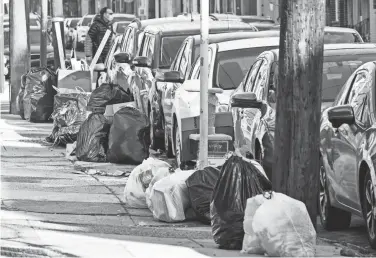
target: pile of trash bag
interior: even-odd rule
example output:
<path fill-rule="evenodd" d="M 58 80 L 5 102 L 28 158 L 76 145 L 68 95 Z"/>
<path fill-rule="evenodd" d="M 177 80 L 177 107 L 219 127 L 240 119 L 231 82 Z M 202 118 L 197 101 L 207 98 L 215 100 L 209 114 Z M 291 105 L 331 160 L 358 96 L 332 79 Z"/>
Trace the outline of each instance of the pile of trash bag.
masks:
<path fill-rule="evenodd" d="M 189 196 L 192 207 L 197 217 L 197 219 L 206 224 L 210 225 L 211 221 L 210 212 L 210 203 L 214 188 L 220 176 L 220 170 L 216 168 L 212 167 L 207 167 L 201 170 L 198 170 L 191 175 L 186 181 Z"/>
<path fill-rule="evenodd" d="M 226 161 L 222 167 L 220 176 L 214 188 L 210 208 L 212 232 L 214 240 L 220 248 L 227 249 L 234 249 L 241 250 L 244 235 L 243 222 L 247 199 L 262 193 L 267 190 L 271 190 L 271 184 L 264 171 L 260 171 L 256 165 L 256 161 L 246 159 L 240 156 L 233 154 Z"/>
<path fill-rule="evenodd" d="M 57 89 L 58 93 L 54 98 L 54 110 L 51 116 L 54 122 L 53 133 L 48 137 L 48 141 L 54 142 L 55 145 L 64 145 L 75 142 L 77 139 L 77 135 L 82 124 L 86 120 L 87 112 L 86 108 L 90 95 L 91 94 L 82 90 Z"/>
<path fill-rule="evenodd" d="M 315 257 L 316 232 L 304 203 L 280 193 L 270 192 L 262 195 L 255 196 L 247 201 L 247 207 L 244 222 L 244 229 L 246 233 L 243 243 L 242 253 L 263 255 L 264 254 L 273 257 Z"/>
<path fill-rule="evenodd" d="M 133 96 L 128 92 L 123 89 L 123 88 L 116 84 L 103 83 L 91 93 L 91 96 L 87 106 L 96 112 L 104 113 L 107 105 L 111 105 L 121 103 L 129 102 L 133 101 Z"/>
<path fill-rule="evenodd" d="M 55 72 L 48 68 L 39 68 L 30 70 L 25 76 L 25 86 L 22 104 L 19 103 L 19 107 L 23 106 L 24 112 L 24 118 L 32 122 L 44 122 L 49 120 L 51 115 L 53 111 L 54 95 L 56 94 L 56 90 L 52 87 L 57 85 L 57 76 Z M 22 94 L 21 92 L 18 94 Z"/>
<path fill-rule="evenodd" d="M 104 115 L 99 113 L 92 113 L 82 124 L 77 135 L 76 154 L 77 159 L 81 161 L 96 162 L 105 162 L 107 161 L 108 139 L 108 134 L 110 127 L 110 125 Z"/>
<path fill-rule="evenodd" d="M 25 119 L 24 113 L 24 109 L 23 100 L 25 91 L 26 83 L 26 75 L 28 74 L 23 74 L 21 77 L 21 86 L 18 94 L 17 97 L 16 101 L 17 109 L 19 112 L 20 117 L 23 119 Z"/>
<path fill-rule="evenodd" d="M 143 160 L 149 157 L 150 135 L 150 126 L 148 117 L 136 108 L 126 106 L 122 108 L 114 114 L 109 136 L 109 147 L 107 155 L 108 161 L 112 163 L 141 164 Z"/>
<path fill-rule="evenodd" d="M 146 200 L 146 190 L 158 180 L 163 177 L 161 175 L 161 169 L 164 173 L 163 176 L 169 175 L 171 166 L 167 163 L 163 161 L 150 157 L 142 162 L 142 163 L 133 169 L 127 181 L 127 183 L 124 189 L 124 200 L 127 206 L 134 208 L 147 208 L 148 206 Z"/>

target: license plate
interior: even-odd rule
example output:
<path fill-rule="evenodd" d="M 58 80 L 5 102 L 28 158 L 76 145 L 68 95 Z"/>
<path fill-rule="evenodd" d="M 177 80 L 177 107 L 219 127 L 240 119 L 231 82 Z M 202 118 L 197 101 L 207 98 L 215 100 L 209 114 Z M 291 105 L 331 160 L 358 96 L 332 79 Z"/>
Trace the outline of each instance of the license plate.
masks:
<path fill-rule="evenodd" d="M 228 151 L 228 141 L 209 141 L 208 146 L 208 154 L 211 155 L 217 156 L 220 155 L 225 155 Z"/>

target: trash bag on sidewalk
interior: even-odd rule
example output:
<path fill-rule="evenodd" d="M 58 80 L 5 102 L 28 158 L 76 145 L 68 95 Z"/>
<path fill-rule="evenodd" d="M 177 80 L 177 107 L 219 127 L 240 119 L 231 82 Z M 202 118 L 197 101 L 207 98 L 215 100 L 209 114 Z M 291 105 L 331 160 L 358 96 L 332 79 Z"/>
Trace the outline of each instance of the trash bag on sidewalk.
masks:
<path fill-rule="evenodd" d="M 171 167 L 161 167 L 157 169 L 155 174 L 148 187 L 145 192 L 146 202 L 148 208 L 152 211 L 153 209 L 151 199 L 151 195 L 152 189 L 155 183 L 163 178 L 168 176 L 175 171 L 171 171 Z"/>
<path fill-rule="evenodd" d="M 256 235 L 259 239 L 262 247 L 266 252 L 268 256 L 289 257 L 315 257 L 316 233 L 305 205 L 303 202 L 299 201 L 280 193 L 272 192 L 269 197 L 256 211 L 252 222 L 253 230 Z"/>
<path fill-rule="evenodd" d="M 194 170 L 182 171 L 179 169 L 170 175 L 161 179 L 154 184 L 152 188 L 150 197 L 153 216 L 156 219 L 166 222 L 176 222 L 183 221 L 187 219 L 186 212 L 190 209 L 191 205 L 188 194 L 188 190 L 185 182 L 189 176 L 190 176 L 196 171 Z"/>
<path fill-rule="evenodd" d="M 127 181 L 127 183 L 124 189 L 124 199 L 127 206 L 134 208 L 147 208 L 145 192 L 149 185 L 153 180 L 154 176 L 158 174 L 159 169 L 164 168 L 169 169 L 170 165 L 163 161 L 150 157 L 142 162 L 142 163 L 133 169 Z"/>
<path fill-rule="evenodd" d="M 82 124 L 86 119 L 86 115 L 87 111 L 86 108 L 90 95 L 91 94 L 82 90 L 68 90 L 57 89 L 58 93 L 54 98 L 54 111 L 51 116 L 54 121 L 54 125 L 53 132 L 49 138 L 57 145 L 64 145 L 75 142 L 77 139 L 77 135 Z"/>
<path fill-rule="evenodd" d="M 186 184 L 188 188 L 188 192 L 190 200 L 192 207 L 195 212 L 198 219 L 202 222 L 210 225 L 211 221 L 210 214 L 210 203 L 214 188 L 220 176 L 220 172 L 217 168 L 211 167 L 207 167 L 202 170 L 199 170 L 194 173 L 187 179 Z"/>
<path fill-rule="evenodd" d="M 123 88 L 116 84 L 112 84 L 104 83 L 101 85 L 92 92 L 90 99 L 88 103 L 88 108 L 93 109 L 98 108 L 102 108 L 103 112 L 100 113 L 102 113 L 106 112 L 105 111 L 106 106 L 109 105 L 133 101 L 133 99 L 132 95 L 128 92 L 126 92 Z"/>
<path fill-rule="evenodd" d="M 19 111 L 19 115 L 20 115 L 22 119 L 25 119 L 24 113 L 24 109 L 23 100 L 25 91 L 26 83 L 26 75 L 28 74 L 23 74 L 21 78 L 21 86 L 19 92 L 17 96 L 16 102 L 17 106 L 17 110 Z"/>
<path fill-rule="evenodd" d="M 117 111 L 114 115 L 109 137 L 109 147 L 107 155 L 109 162 L 114 163 L 137 164 L 141 164 L 143 160 L 149 157 L 150 135 L 150 128 L 149 119 L 140 111 L 131 107 L 124 107 Z"/>
<path fill-rule="evenodd" d="M 243 224 L 245 207 L 247 199 L 271 189 L 271 183 L 264 174 L 254 165 L 255 161 L 251 161 L 239 156 L 232 154 L 226 161 L 222 167 L 220 176 L 214 189 L 210 206 L 212 232 L 214 240 L 220 248 L 227 249 L 234 249 L 241 250 L 244 235 Z"/>
<path fill-rule="evenodd" d="M 36 122 L 44 122 L 50 119 L 53 109 L 54 96 L 56 93 L 55 89 L 52 87 L 57 85 L 57 76 L 55 72 L 48 68 L 40 68 L 31 70 L 26 74 L 25 85 L 25 90 L 23 99 L 24 115 L 25 119 L 29 121 Z"/>
<path fill-rule="evenodd" d="M 105 117 L 101 114 L 93 113 L 83 122 L 80 128 L 77 136 L 76 155 L 77 159 L 82 161 L 95 162 L 107 162 L 106 154 L 108 147 L 108 134 L 110 126 L 107 121 Z"/>
<path fill-rule="evenodd" d="M 258 208 L 263 204 L 266 199 L 262 194 L 249 198 L 247 201 L 243 225 L 244 231 L 244 237 L 243 242 L 242 249 L 241 253 L 248 254 L 255 254 L 264 255 L 265 251 L 262 247 L 259 239 L 254 232 L 252 224 L 254 219 L 254 216 Z"/>

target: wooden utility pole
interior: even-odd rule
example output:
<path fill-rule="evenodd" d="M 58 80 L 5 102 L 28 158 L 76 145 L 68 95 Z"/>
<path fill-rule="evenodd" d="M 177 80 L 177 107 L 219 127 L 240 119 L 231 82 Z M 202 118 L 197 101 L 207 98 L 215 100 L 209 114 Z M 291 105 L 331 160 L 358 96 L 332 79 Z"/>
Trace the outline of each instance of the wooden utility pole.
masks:
<path fill-rule="evenodd" d="M 26 39 L 27 39 L 28 58 L 26 63 L 27 71 L 29 71 L 31 67 L 30 44 L 30 0 L 24 0 L 25 2 L 25 11 L 26 31 L 27 35 Z"/>
<path fill-rule="evenodd" d="M 48 34 L 47 36 L 48 22 L 48 0 L 40 0 L 41 2 L 41 35 L 40 54 L 40 66 L 43 67 L 47 67 L 47 45 L 48 39 L 47 41 Z"/>
<path fill-rule="evenodd" d="M 11 86 L 10 101 L 10 114 L 18 114 L 16 102 L 17 96 L 20 89 L 21 83 L 21 76 L 27 72 L 29 63 L 30 54 L 28 50 L 27 29 L 25 19 L 26 19 L 25 12 L 26 8 L 25 4 L 25 0 L 10 0 L 10 67 L 10 76 L 11 74 L 10 82 Z"/>
<path fill-rule="evenodd" d="M 325 0 L 281 0 L 280 5 L 281 22 L 279 60 L 279 82 L 277 88 L 277 95 L 275 143 L 274 161 L 272 181 L 274 190 L 280 192 L 305 203 L 314 226 L 316 226 L 319 186 L 319 134 L 321 110 L 321 98 L 323 59 L 323 43 L 325 20 Z"/>
<path fill-rule="evenodd" d="M 63 5 L 63 1 L 61 0 L 53 0 L 52 5 L 53 17 L 52 21 L 53 25 L 53 38 L 54 58 L 54 62 L 55 68 L 58 68 L 65 69 L 65 55 L 64 32 L 64 20 Z"/>
<path fill-rule="evenodd" d="M 4 91 L 5 78 L 4 73 L 4 50 L 4 40 L 0 40 L 0 62 L 2 62 L 0 66 L 0 93 L 3 93 Z M 3 24 L 4 18 L 4 4 L 2 0 L 0 0 L 0 39 L 4 39 L 4 28 Z"/>

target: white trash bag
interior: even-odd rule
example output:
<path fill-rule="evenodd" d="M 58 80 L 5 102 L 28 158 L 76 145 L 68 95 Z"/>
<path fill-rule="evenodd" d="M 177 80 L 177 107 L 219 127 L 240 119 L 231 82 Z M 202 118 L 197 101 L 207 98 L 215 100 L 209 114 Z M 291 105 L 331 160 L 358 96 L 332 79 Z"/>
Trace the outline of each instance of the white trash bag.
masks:
<path fill-rule="evenodd" d="M 170 174 L 170 168 L 166 167 L 161 167 L 160 169 L 159 167 L 145 192 L 146 200 L 147 207 L 152 211 L 151 195 L 152 189 L 155 183 L 165 177 L 169 176 Z"/>
<path fill-rule="evenodd" d="M 143 163 L 134 168 L 129 177 L 126 184 L 124 191 L 124 198 L 125 202 L 129 207 L 136 208 L 147 208 L 146 200 L 145 196 L 145 192 L 148 187 L 154 176 L 157 172 L 159 168 L 166 167 L 170 167 L 170 165 L 163 161 L 151 157 L 143 161 Z"/>
<path fill-rule="evenodd" d="M 246 254 L 258 254 L 263 255 L 265 252 L 264 248 L 262 248 L 260 240 L 254 232 L 252 224 L 254 219 L 254 216 L 258 208 L 265 202 L 266 198 L 261 194 L 248 199 L 247 200 L 243 225 L 244 230 L 245 234 L 244 235 L 242 248 L 241 253 Z"/>
<path fill-rule="evenodd" d="M 152 188 L 150 196 L 151 204 L 151 209 L 154 218 L 162 221 L 169 222 L 177 222 L 186 220 L 185 212 L 190 206 L 190 202 L 188 193 L 188 189 L 185 183 L 189 176 L 193 174 L 195 170 L 182 171 L 179 169 L 172 174 L 168 176 L 163 178 L 155 183 Z"/>
<path fill-rule="evenodd" d="M 289 197 L 283 194 L 272 192 L 270 199 L 266 199 L 262 205 L 257 209 L 253 219 L 252 226 L 254 232 L 260 241 L 262 248 L 264 249 L 268 256 L 287 257 L 315 257 L 316 232 L 313 226 L 308 212 L 304 203 Z"/>

